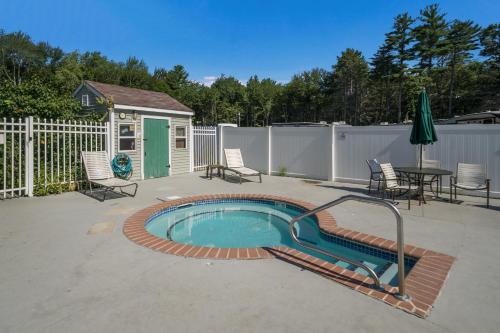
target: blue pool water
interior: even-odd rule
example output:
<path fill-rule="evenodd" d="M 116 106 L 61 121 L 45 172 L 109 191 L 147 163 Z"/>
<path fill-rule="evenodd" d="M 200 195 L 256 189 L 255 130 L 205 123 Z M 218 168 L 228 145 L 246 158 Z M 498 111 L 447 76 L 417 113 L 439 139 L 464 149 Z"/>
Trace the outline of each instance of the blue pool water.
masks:
<path fill-rule="evenodd" d="M 364 270 L 313 251 L 304 248 L 293 242 L 288 230 L 288 223 L 293 217 L 304 213 L 302 209 L 293 205 L 273 201 L 238 199 L 221 199 L 213 202 L 196 202 L 191 205 L 167 210 L 147 221 L 146 228 L 151 234 L 163 238 L 167 238 L 177 242 L 198 246 L 228 248 L 287 246 L 362 274 L 367 275 Z M 353 260 L 361 261 L 373 269 L 380 278 L 382 283 L 397 285 L 397 257 L 394 253 L 320 232 L 317 222 L 315 217 L 309 217 L 296 223 L 298 236 L 302 240 L 322 249 Z M 405 264 L 407 273 L 414 264 L 413 258 L 407 258 Z"/>

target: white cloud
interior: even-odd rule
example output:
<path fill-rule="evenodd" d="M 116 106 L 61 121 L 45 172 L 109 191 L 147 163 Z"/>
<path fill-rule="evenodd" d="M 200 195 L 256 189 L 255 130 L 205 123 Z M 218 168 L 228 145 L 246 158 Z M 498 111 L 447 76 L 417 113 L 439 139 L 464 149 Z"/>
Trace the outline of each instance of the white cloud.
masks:
<path fill-rule="evenodd" d="M 208 87 L 209 87 L 220 77 L 214 76 L 204 76 L 202 80 L 200 81 L 199 82 L 204 85 Z M 242 85 L 246 85 L 247 84 L 247 80 L 238 80 Z"/>
<path fill-rule="evenodd" d="M 204 76 L 202 81 L 200 83 L 208 87 L 209 87 L 216 81 L 217 77 L 215 76 Z"/>

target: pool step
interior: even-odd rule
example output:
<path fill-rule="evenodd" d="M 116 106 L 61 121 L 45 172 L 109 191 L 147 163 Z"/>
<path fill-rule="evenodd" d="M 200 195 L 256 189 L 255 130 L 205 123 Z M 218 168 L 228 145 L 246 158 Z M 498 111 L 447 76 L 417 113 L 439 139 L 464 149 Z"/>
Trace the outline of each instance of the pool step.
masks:
<path fill-rule="evenodd" d="M 350 270 L 352 270 L 357 273 L 365 275 L 369 275 L 368 274 L 363 268 L 357 266 L 351 265 L 347 268 Z M 362 261 L 363 265 L 364 264 L 375 271 L 378 275 L 377 267 L 378 269 L 379 266 L 372 263 L 366 261 Z"/>
<path fill-rule="evenodd" d="M 373 269 L 377 275 L 379 275 L 380 282 L 383 284 L 398 285 L 398 279 L 397 275 L 398 271 L 398 265 L 395 263 L 388 263 L 389 266 L 383 265 L 376 265 L 366 261 L 361 262 L 369 267 Z M 369 275 L 363 268 L 352 265 L 348 265 L 347 269 L 352 270 L 357 273 L 365 275 Z M 378 274 L 382 273 L 382 275 Z"/>
<path fill-rule="evenodd" d="M 390 265 L 390 266 L 379 278 L 381 283 L 393 285 L 393 286 L 398 285 L 398 264 L 394 263 Z"/>

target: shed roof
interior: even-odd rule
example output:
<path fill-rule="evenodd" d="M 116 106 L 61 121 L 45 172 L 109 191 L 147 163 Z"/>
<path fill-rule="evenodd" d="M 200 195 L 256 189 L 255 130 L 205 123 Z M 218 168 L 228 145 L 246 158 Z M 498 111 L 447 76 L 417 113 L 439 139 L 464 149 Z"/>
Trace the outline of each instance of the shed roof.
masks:
<path fill-rule="evenodd" d="M 167 94 L 166 93 L 140 89 L 102 83 L 88 80 L 85 80 L 84 83 L 92 88 L 102 95 L 108 98 L 112 98 L 114 104 L 118 105 L 135 106 L 140 107 L 189 112 L 193 112 L 192 110 Z"/>

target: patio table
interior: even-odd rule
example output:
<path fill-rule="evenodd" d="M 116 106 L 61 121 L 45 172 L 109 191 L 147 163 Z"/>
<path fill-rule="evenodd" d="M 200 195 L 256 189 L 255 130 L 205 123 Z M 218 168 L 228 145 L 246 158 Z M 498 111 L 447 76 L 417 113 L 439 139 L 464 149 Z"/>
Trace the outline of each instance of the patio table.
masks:
<path fill-rule="evenodd" d="M 439 192 L 442 191 L 442 176 L 452 175 L 453 172 L 445 169 L 433 168 L 408 167 L 407 167 L 394 167 L 394 170 L 398 172 L 407 174 L 409 176 L 414 175 L 417 180 L 419 188 L 419 194 L 424 203 L 426 203 L 424 195 L 424 177 L 427 175 L 438 177 L 439 181 L 438 189 L 437 187 L 436 192 L 436 197 L 439 197 Z"/>
<path fill-rule="evenodd" d="M 206 167 L 206 177 L 212 179 L 214 169 L 217 169 L 217 174 L 220 178 L 221 176 L 221 170 L 222 172 L 222 177 L 225 178 L 225 167 L 224 165 L 216 164 L 211 164 Z"/>

